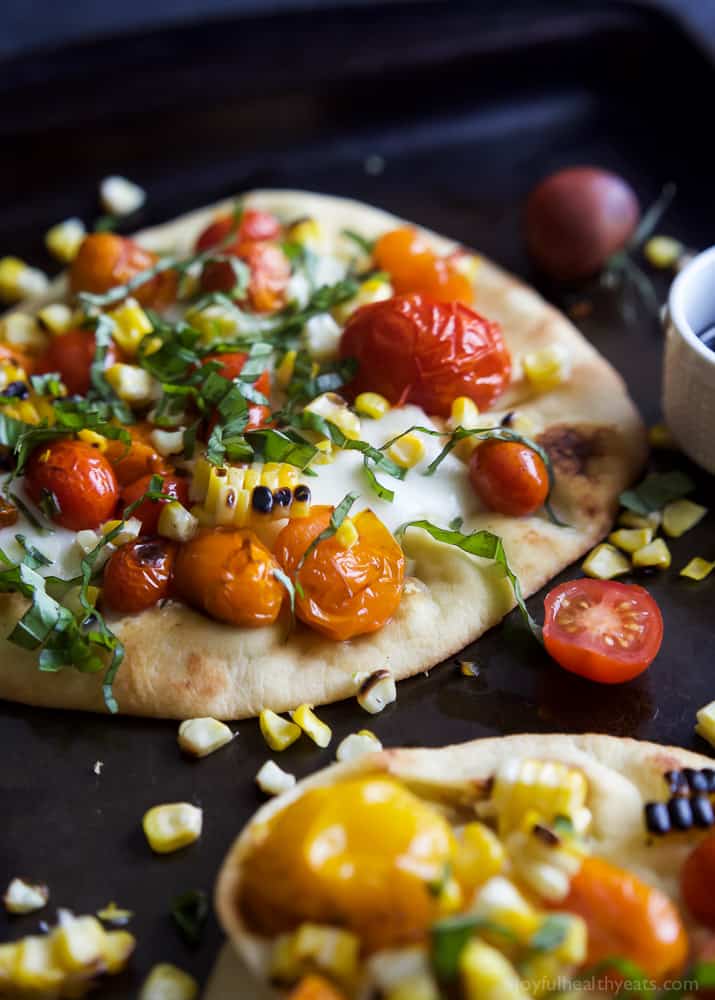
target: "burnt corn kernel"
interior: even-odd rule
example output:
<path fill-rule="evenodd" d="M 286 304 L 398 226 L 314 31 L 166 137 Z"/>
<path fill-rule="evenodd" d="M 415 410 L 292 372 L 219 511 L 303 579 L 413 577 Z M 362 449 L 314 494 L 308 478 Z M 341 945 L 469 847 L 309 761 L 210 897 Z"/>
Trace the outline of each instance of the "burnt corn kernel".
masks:
<path fill-rule="evenodd" d="M 691 791 L 696 792 L 707 792 L 709 789 L 709 784 L 707 776 L 702 771 L 691 768 L 683 768 L 682 773 Z"/>
<path fill-rule="evenodd" d="M 670 816 L 667 804 L 662 802 L 652 802 L 646 804 L 644 809 L 646 826 L 649 832 L 658 835 L 663 835 L 669 832 L 671 828 Z"/>
<path fill-rule="evenodd" d="M 286 510 L 290 507 L 293 499 L 292 491 L 287 487 L 283 487 L 273 491 L 273 503 L 275 508 L 280 508 Z"/>
<path fill-rule="evenodd" d="M 672 770 L 664 773 L 664 778 L 671 794 L 681 794 L 687 790 L 687 782 L 681 770 Z"/>
<path fill-rule="evenodd" d="M 0 395 L 7 398 L 14 398 L 24 400 L 28 398 L 29 394 L 29 386 L 23 381 L 14 381 L 7 385 Z"/>
<path fill-rule="evenodd" d="M 704 795 L 696 795 L 690 801 L 693 819 L 696 826 L 706 828 L 712 826 L 715 821 L 715 813 L 712 805 L 708 797 Z"/>
<path fill-rule="evenodd" d="M 260 484 L 253 489 L 251 501 L 253 509 L 260 513 L 267 514 L 271 513 L 273 506 L 273 494 L 269 488 Z"/>
<path fill-rule="evenodd" d="M 669 801 L 668 806 L 669 817 L 673 828 L 679 830 L 689 830 L 693 824 L 693 813 L 690 799 L 682 796 L 676 796 Z"/>
<path fill-rule="evenodd" d="M 309 487 L 304 484 L 300 484 L 295 487 L 294 494 L 295 500 L 300 503 L 308 503 L 311 499 L 311 492 Z"/>
<path fill-rule="evenodd" d="M 705 777 L 707 784 L 707 791 L 711 793 L 715 792 L 715 769 L 711 768 L 703 768 L 700 773 Z"/>

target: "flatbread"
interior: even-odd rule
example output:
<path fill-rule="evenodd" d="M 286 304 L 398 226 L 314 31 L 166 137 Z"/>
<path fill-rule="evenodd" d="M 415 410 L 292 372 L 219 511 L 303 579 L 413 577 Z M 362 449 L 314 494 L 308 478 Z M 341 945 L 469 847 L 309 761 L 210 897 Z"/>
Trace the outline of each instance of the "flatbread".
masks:
<path fill-rule="evenodd" d="M 253 844 L 272 817 L 309 790 L 366 774 L 389 774 L 406 783 L 418 795 L 448 807 L 474 798 L 474 783 L 492 777 L 505 762 L 523 758 L 562 761 L 582 769 L 590 786 L 587 804 L 593 816 L 588 838 L 594 854 L 630 870 L 648 883 L 662 889 L 679 907 L 694 951 L 710 936 L 710 932 L 690 920 L 680 898 L 679 873 L 682 863 L 704 831 L 653 838 L 645 829 L 643 817 L 644 802 L 664 799 L 664 771 L 689 767 L 697 769 L 713 765 L 709 758 L 680 748 L 598 734 L 522 734 L 478 740 L 437 749 L 388 749 L 318 771 L 279 798 L 269 801 L 258 811 L 233 844 L 221 868 L 215 890 L 215 903 L 220 923 L 244 963 L 262 981 L 266 981 L 271 942 L 248 932 L 238 908 L 245 862 Z"/>
<path fill-rule="evenodd" d="M 337 644 L 300 625 L 286 641 L 286 621 L 258 630 L 242 630 L 220 624 L 176 603 L 109 622 L 125 645 L 126 655 L 113 688 L 122 713 L 181 719 L 204 714 L 232 720 L 255 715 L 265 706 L 281 712 L 306 702 L 316 705 L 345 698 L 356 693 L 356 673 L 388 668 L 397 680 L 420 673 L 459 651 L 498 622 L 515 605 L 509 584 L 493 563 L 473 559 L 412 529 L 404 539 L 413 572 L 396 617 L 376 634 Z M 532 418 L 552 458 L 557 480 L 553 503 L 569 527 L 556 527 L 543 514 L 519 519 L 486 512 L 466 519 L 462 531 L 486 527 L 501 536 L 525 595 L 532 594 L 590 548 L 610 527 L 620 491 L 635 479 L 646 457 L 643 426 L 621 378 L 563 315 L 525 285 L 483 258 L 475 282 L 477 310 L 501 324 L 514 361 L 514 386 L 499 403 L 500 409 L 518 403 L 519 411 Z M 100 679 L 69 668 L 55 674 L 39 674 L 34 656 L 3 640 L 0 644 L 0 697 L 35 705 L 104 711 Z M 246 203 L 289 220 L 305 216 L 317 217 L 331 240 L 347 227 L 372 238 L 402 222 L 386 212 L 354 201 L 296 191 L 257 191 L 246 196 Z M 548 393 L 528 399 L 519 385 L 520 357 L 525 351 L 559 343 L 568 350 L 572 366 L 571 378 Z M 234 202 L 223 202 L 138 234 L 138 241 L 148 249 L 189 254 L 198 235 L 216 214 L 230 210 Z M 0 597 L 0 634 L 7 635 L 22 607 L 19 597 Z M 440 254 L 454 249 L 455 243 L 431 232 L 425 234 Z M 60 279 L 35 307 L 66 294 L 66 279 Z"/>

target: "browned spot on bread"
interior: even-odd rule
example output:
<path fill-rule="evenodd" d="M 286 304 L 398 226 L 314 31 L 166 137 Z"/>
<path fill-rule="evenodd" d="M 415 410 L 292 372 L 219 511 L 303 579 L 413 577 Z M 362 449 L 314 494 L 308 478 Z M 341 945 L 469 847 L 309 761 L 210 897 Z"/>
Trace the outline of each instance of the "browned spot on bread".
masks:
<path fill-rule="evenodd" d="M 599 440 L 600 431 L 591 429 L 584 431 L 568 425 L 554 425 L 540 435 L 537 441 L 547 452 L 553 464 L 555 473 L 570 476 L 589 475 L 588 466 L 591 459 L 600 455 L 602 451 Z"/>

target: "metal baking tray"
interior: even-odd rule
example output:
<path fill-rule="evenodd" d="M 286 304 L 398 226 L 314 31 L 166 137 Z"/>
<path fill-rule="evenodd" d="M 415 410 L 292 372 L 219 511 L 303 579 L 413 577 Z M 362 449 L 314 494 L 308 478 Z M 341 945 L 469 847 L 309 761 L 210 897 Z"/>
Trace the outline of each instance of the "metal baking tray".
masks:
<path fill-rule="evenodd" d="M 695 248 L 712 243 L 715 225 L 711 164 L 700 148 L 702 96 L 713 89 L 714 70 L 704 53 L 665 16 L 633 5 L 581 4 L 485 18 L 470 4 L 395 3 L 375 6 L 224 21 L 43 53 L 0 64 L 0 189 L 3 193 L 1 252 L 14 252 L 49 269 L 40 236 L 50 224 L 70 215 L 96 216 L 96 183 L 109 172 L 124 173 L 148 187 L 149 199 L 136 227 L 156 222 L 254 185 L 301 187 L 365 199 L 461 240 L 537 284 L 524 253 L 519 224 L 524 197 L 535 181 L 553 168 L 572 163 L 597 163 L 625 174 L 646 206 L 668 180 L 679 186 L 664 228 Z M 254 721 L 242 722 L 234 744 L 198 764 L 180 759 L 175 723 L 36 710 L 6 703 L 0 706 L 0 881 L 18 875 L 47 882 L 51 890 L 50 920 L 57 905 L 91 913 L 112 899 L 136 912 L 131 925 L 140 942 L 130 970 L 102 986 L 102 997 L 131 996 L 154 961 L 170 960 L 205 980 L 221 936 L 212 916 L 200 947 L 190 950 L 179 938 L 168 915 L 172 898 L 187 889 L 211 890 L 218 865 L 231 840 L 261 801 L 252 779 L 268 753 Z M 479 678 L 466 678 L 449 662 L 399 686 L 398 703 L 369 721 L 353 700 L 320 711 L 335 732 L 332 747 L 322 752 L 304 740 L 282 755 L 281 765 L 301 776 L 329 762 L 343 735 L 369 724 L 386 744 L 441 745 L 481 736 L 529 730 L 592 730 L 695 746 L 694 712 L 715 695 L 710 679 L 715 650 L 712 616 L 715 578 L 698 585 L 678 578 L 677 571 L 693 553 L 715 557 L 715 521 L 711 517 L 673 546 L 674 568 L 646 581 L 664 611 L 666 641 L 648 674 L 618 689 L 596 686 L 560 671 L 539 651 L 514 613 L 464 654 L 480 664 Z M 622 371 L 648 423 L 658 420 L 662 335 L 657 316 L 633 295 L 589 290 L 590 313 L 577 321 L 586 336 Z M 152 857 L 140 829 L 141 815 L 152 804 L 185 799 L 204 806 L 206 828 L 199 843 L 171 857 Z M 44 914 L 12 919 L 0 914 L 0 941 L 33 931 Z M 688 468 L 698 481 L 697 500 L 715 499 L 712 479 Z M 555 289 L 541 288 L 559 304 L 571 302 Z M 543 594 L 529 602 L 538 617 Z M 685 462 L 665 455 L 664 466 Z"/>

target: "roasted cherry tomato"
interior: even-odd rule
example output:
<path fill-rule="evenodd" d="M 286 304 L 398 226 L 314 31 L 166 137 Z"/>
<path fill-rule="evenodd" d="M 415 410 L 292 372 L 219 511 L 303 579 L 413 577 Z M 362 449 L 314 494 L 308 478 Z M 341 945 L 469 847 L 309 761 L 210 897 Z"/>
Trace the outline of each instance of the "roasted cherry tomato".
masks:
<path fill-rule="evenodd" d="M 25 471 L 25 485 L 28 495 L 37 504 L 50 497 L 50 506 L 57 505 L 58 510 L 52 514 L 53 520 L 63 527 L 77 531 L 97 527 L 114 513 L 119 493 L 119 488 L 112 466 L 100 451 L 81 441 L 65 438 L 40 446 L 31 455 Z"/>
<path fill-rule="evenodd" d="M 597 857 L 584 858 L 580 869 L 571 880 L 569 895 L 557 905 L 559 910 L 579 914 L 586 922 L 588 929 L 588 965 L 616 955 L 633 961 L 648 975 L 659 981 L 669 974 L 678 974 L 688 955 L 688 940 L 680 915 L 676 907 L 662 891 L 645 883 L 633 874 Z"/>
<path fill-rule="evenodd" d="M 298 565 L 310 545 L 329 524 L 333 508 L 326 506 L 315 506 L 307 518 L 293 519 L 280 531 L 275 544 L 275 554 L 286 573 L 300 583 L 304 594 L 296 596 L 296 614 L 306 624 L 335 640 L 345 640 L 380 629 L 395 614 L 400 602 L 405 564 L 403 551 L 382 522 L 370 511 L 364 511 L 353 518 L 360 537 L 352 547 L 346 549 L 334 536 L 321 542 L 315 547 L 298 571 Z"/>
<path fill-rule="evenodd" d="M 613 684 L 628 681 L 644 671 L 657 655 L 663 637 L 663 620 L 657 604 L 646 590 L 636 585 L 582 578 L 558 585 L 547 594 L 545 601 L 544 643 L 549 654 L 563 668 L 594 681 Z"/>
<path fill-rule="evenodd" d="M 248 299 L 253 309 L 258 312 L 271 312 L 285 304 L 285 293 L 291 274 L 290 263 L 278 244 L 262 241 L 244 241 L 228 248 L 224 252 L 232 255 L 245 262 L 249 269 Z M 204 267 L 201 280 L 203 290 L 207 292 L 230 292 L 236 284 L 236 277 L 230 261 L 208 261 Z"/>
<path fill-rule="evenodd" d="M 474 302 L 474 290 L 470 279 L 457 268 L 458 257 L 439 257 L 429 246 L 425 239 L 412 227 L 403 227 L 387 232 L 377 240 L 374 250 L 374 259 L 377 267 L 389 273 L 395 293 L 402 294 L 417 292 L 439 301 L 449 302 L 458 301 L 469 306 Z"/>
<path fill-rule="evenodd" d="M 168 500 L 151 500 L 147 499 L 135 510 L 132 516 L 140 520 L 142 524 L 142 534 L 152 534 L 156 533 L 161 510 Z M 161 491 L 176 500 L 180 501 L 184 506 L 188 506 L 189 485 L 187 479 L 171 475 L 162 475 Z M 122 506 L 126 507 L 135 502 L 147 492 L 153 475 L 149 474 L 122 488 L 121 493 Z"/>
<path fill-rule="evenodd" d="M 224 378 L 233 380 L 240 374 L 248 357 L 247 353 L 239 352 L 232 352 L 228 353 L 213 353 L 204 357 L 203 363 L 214 362 L 220 363 L 221 367 L 218 372 Z M 248 403 L 248 422 L 245 430 L 255 430 L 269 425 L 271 414 L 271 407 L 256 403 Z M 256 380 L 254 384 L 255 389 L 266 397 L 270 397 L 271 385 L 270 372 L 266 369 Z M 215 415 L 209 423 L 208 434 L 210 434 L 216 422 Z"/>
<path fill-rule="evenodd" d="M 90 330 L 74 329 L 52 338 L 47 348 L 38 359 L 36 369 L 38 373 L 58 372 L 70 395 L 86 395 L 90 387 L 90 370 L 95 354 L 96 345 L 94 332 Z M 112 342 L 107 349 L 104 367 L 109 367 L 119 359 L 119 353 Z"/>
<path fill-rule="evenodd" d="M 177 561 L 175 581 L 177 594 L 191 605 L 200 609 L 217 620 L 241 627 L 258 627 L 272 624 L 278 616 L 286 592 L 273 573 L 279 567 L 273 556 L 252 531 L 214 529 L 204 531 L 191 541 L 181 547 Z"/>
<path fill-rule="evenodd" d="M 529 515 L 541 508 L 547 497 L 549 488 L 549 479 L 546 467 L 540 456 L 531 448 L 518 442 L 493 440 L 485 440 L 473 451 L 469 464 L 469 474 L 472 487 L 488 509 L 504 514 L 517 517 Z"/>
<path fill-rule="evenodd" d="M 153 606 L 161 600 L 168 598 L 170 594 L 177 547 L 175 543 L 159 537 L 142 537 L 122 545 L 112 555 L 105 566 L 101 599 L 113 610 L 122 613 L 137 613 Z"/>
<path fill-rule="evenodd" d="M 234 243 L 249 241 L 275 240 L 280 234 L 281 228 L 279 221 L 272 214 L 252 209 L 245 209 L 242 214 Z M 203 252 L 218 246 L 224 242 L 235 229 L 235 218 L 231 213 L 217 219 L 204 230 L 197 241 L 195 249 L 199 252 Z"/>
<path fill-rule="evenodd" d="M 133 440 L 128 444 L 118 439 L 108 439 L 105 454 L 113 467 L 120 486 L 124 487 L 134 483 L 139 479 L 154 473 L 163 474 L 171 472 L 172 468 L 164 457 L 159 454 L 151 442 L 152 425 L 147 422 L 141 422 L 126 428 Z"/>
<path fill-rule="evenodd" d="M 8 361 L 17 367 L 22 368 L 27 375 L 32 374 L 35 370 L 35 360 L 25 353 L 17 350 L 11 345 L 0 343 L 0 362 L 4 362 Z"/>
<path fill-rule="evenodd" d="M 711 833 L 690 852 L 681 869 L 681 892 L 687 908 L 696 919 L 710 928 L 715 929 L 715 834 Z"/>
<path fill-rule="evenodd" d="M 411 294 L 364 306 L 349 319 L 341 337 L 340 356 L 356 358 L 359 367 L 356 376 L 346 389 L 353 397 L 366 390 L 383 394 L 393 404 L 415 403 L 430 414 L 448 417 L 455 397 L 468 396 L 482 409 L 488 408 L 508 383 L 511 370 L 510 356 L 502 337 L 500 328 L 459 303 L 439 303 L 423 295 Z"/>
<path fill-rule="evenodd" d="M 124 284 L 141 272 L 153 267 L 158 261 L 157 255 L 140 247 L 134 240 L 111 233 L 94 233 L 86 236 L 70 268 L 70 287 L 73 292 L 85 291 L 100 294 L 105 293 L 115 286 Z M 172 303 L 176 297 L 177 277 L 175 272 L 167 270 L 134 289 L 132 296 L 145 306 L 161 308 Z"/>
<path fill-rule="evenodd" d="M 300 980 L 288 996 L 287 1000 L 347 1000 L 346 995 L 335 987 L 333 983 L 321 976 L 313 974 L 309 974 Z"/>

